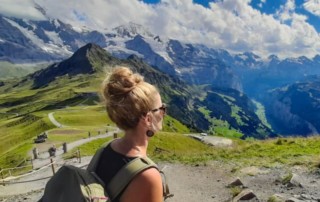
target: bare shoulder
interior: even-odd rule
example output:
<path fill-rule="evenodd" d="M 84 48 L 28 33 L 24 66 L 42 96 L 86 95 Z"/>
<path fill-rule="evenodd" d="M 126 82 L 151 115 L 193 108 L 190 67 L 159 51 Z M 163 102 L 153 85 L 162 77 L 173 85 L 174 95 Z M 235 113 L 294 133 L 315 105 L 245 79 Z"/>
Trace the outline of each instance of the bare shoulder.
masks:
<path fill-rule="evenodd" d="M 143 181 L 151 183 L 156 183 L 159 179 L 161 182 L 161 176 L 159 171 L 157 170 L 159 169 L 154 168 L 150 168 L 142 172 L 138 175 L 137 176 L 136 178 L 139 180 L 143 180 Z"/>
<path fill-rule="evenodd" d="M 149 168 L 142 172 L 137 175 L 128 186 L 122 196 L 120 201 L 123 202 L 129 202 L 127 201 L 134 202 L 148 201 L 153 202 L 159 202 L 163 200 L 162 195 L 163 192 L 162 187 L 162 181 L 161 176 L 159 172 L 156 168 Z"/>

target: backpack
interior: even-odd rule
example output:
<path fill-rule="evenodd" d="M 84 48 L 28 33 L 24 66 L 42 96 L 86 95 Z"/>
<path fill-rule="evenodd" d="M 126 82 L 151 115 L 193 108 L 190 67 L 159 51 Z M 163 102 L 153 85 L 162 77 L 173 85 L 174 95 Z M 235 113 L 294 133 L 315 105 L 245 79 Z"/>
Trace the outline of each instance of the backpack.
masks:
<path fill-rule="evenodd" d="M 72 201 L 79 202 L 110 202 L 119 195 L 134 177 L 134 176 L 147 169 L 153 167 L 158 169 L 157 165 L 149 158 L 136 158 L 128 163 L 121 169 L 118 172 L 111 180 L 107 187 L 105 186 L 103 181 L 95 174 L 95 171 L 104 147 L 101 147 L 96 153 L 91 160 L 86 170 L 84 169 L 70 165 L 63 165 L 54 176 L 47 182 L 43 196 L 39 202 L 68 202 Z M 160 171 L 163 181 L 163 189 L 164 199 L 174 196 L 172 195 L 169 190 L 164 173 Z M 109 190 L 107 194 L 105 190 Z"/>

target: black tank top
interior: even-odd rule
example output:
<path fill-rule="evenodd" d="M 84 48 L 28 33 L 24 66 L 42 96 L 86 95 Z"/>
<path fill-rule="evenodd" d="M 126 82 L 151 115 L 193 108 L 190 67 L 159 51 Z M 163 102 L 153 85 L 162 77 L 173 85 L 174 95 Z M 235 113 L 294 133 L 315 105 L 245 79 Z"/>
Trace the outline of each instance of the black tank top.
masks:
<path fill-rule="evenodd" d="M 96 174 L 102 179 L 106 186 L 111 180 L 122 167 L 132 160 L 136 158 L 137 157 L 128 157 L 113 150 L 110 143 L 105 149 L 104 149 L 100 159 L 97 167 Z M 113 202 L 119 202 L 119 200 L 121 196 L 126 188 L 119 194 L 120 195 L 114 199 Z"/>

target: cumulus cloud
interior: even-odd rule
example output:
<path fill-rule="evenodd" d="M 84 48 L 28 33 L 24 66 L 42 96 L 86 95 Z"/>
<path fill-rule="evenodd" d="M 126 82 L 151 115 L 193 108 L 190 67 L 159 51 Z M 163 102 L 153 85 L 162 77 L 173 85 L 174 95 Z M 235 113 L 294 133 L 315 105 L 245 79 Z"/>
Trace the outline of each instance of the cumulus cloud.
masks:
<path fill-rule="evenodd" d="M 320 0 L 306 0 L 304 4 L 303 5 L 306 10 L 315 15 L 320 16 Z"/>
<path fill-rule="evenodd" d="M 295 12 L 296 6 L 294 0 L 287 0 L 285 4 L 273 15 L 264 14 L 250 6 L 251 0 L 221 0 L 211 1 L 208 9 L 190 0 L 163 0 L 157 4 L 146 4 L 138 0 L 89 0 L 54 0 L 33 0 L 45 9 L 47 17 L 56 18 L 76 26 L 84 26 L 102 31 L 130 22 L 134 22 L 142 25 L 146 27 L 155 34 L 179 40 L 190 43 L 197 43 L 209 45 L 210 47 L 227 49 L 232 52 L 252 51 L 266 57 L 271 54 L 275 54 L 281 57 L 295 56 L 305 55 L 311 57 L 320 51 L 320 38 L 314 27 L 307 23 L 307 18 L 304 16 Z M 15 10 L 17 15 L 26 9 L 16 7 L 12 4 L 5 9 L 1 7 L 0 12 L 13 14 Z M 27 16 L 27 13 L 31 13 L 34 19 L 42 14 L 34 8 L 32 12 L 26 12 L 22 15 Z M 4 1 L 8 2 L 22 2 L 27 2 L 31 4 L 32 0 L 0 0 L 0 3 Z M 317 8 L 311 4 L 318 0 L 310 0 L 303 6 Z M 261 3 L 266 3 L 266 0 L 261 0 Z M 29 9 L 33 8 L 29 4 Z"/>

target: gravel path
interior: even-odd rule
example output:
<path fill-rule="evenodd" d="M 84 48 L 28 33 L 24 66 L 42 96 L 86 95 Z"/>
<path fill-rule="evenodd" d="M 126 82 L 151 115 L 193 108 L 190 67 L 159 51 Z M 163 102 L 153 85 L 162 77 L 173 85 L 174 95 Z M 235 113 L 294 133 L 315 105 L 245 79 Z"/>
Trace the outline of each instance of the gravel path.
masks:
<path fill-rule="evenodd" d="M 308 173 L 305 169 L 298 167 L 291 168 L 298 177 L 299 185 L 295 186 L 284 185 L 278 181 L 287 174 L 288 170 L 280 168 L 270 169 L 264 169 L 252 167 L 245 168 L 235 173 L 231 172 L 233 167 L 229 164 L 217 162 L 212 162 L 205 165 L 201 165 L 195 166 L 178 164 L 164 163 L 159 164 L 159 168 L 164 168 L 170 188 L 171 193 L 173 193 L 174 197 L 167 199 L 168 202 L 203 202 L 207 201 L 220 202 L 231 201 L 233 190 L 227 187 L 228 184 L 238 178 L 239 178 L 248 189 L 252 190 L 261 201 L 267 201 L 272 195 L 277 194 L 287 199 L 294 197 L 298 201 L 316 202 L 320 200 L 320 175 L 315 173 Z M 28 183 L 0 186 L 0 202 L 36 201 L 42 196 L 44 187 L 48 179 L 31 182 Z M 79 166 L 87 164 L 90 160 L 90 156 L 82 159 L 81 165 L 75 161 L 68 161 L 67 163 Z M 47 170 L 37 174 L 37 177 L 44 176 L 49 176 L 53 174 L 49 167 Z M 308 199 L 301 200 L 304 197 Z M 31 179 L 35 178 L 34 174 Z"/>
<path fill-rule="evenodd" d="M 55 113 L 53 112 L 52 112 L 48 114 L 48 117 L 51 122 L 57 127 L 59 128 L 66 127 L 60 123 L 55 119 L 53 115 Z"/>
<path fill-rule="evenodd" d="M 305 168 L 297 166 L 290 168 L 279 167 L 275 168 L 266 168 L 248 167 L 235 171 L 235 166 L 232 162 L 228 163 L 215 162 L 207 162 L 206 165 L 187 165 L 167 163 L 159 163 L 159 168 L 164 170 L 166 174 L 171 193 L 173 193 L 174 197 L 167 199 L 168 202 L 203 202 L 207 201 L 220 202 L 232 201 L 232 195 L 237 190 L 226 187 L 234 180 L 240 179 L 245 188 L 252 190 L 259 200 L 263 202 L 267 201 L 272 196 L 276 194 L 280 197 L 293 201 L 320 202 L 320 169 L 316 172 L 308 172 Z M 0 184 L 0 202 L 37 201 L 41 198 L 45 185 L 53 173 L 51 166 L 47 166 L 12 182 L 15 183 L 4 186 Z M 65 161 L 60 157 L 60 153 L 57 153 L 57 157 L 54 158 L 56 170 L 64 164 L 69 164 L 77 166 L 83 166 L 89 163 L 91 157 L 83 157 L 80 164 L 76 159 Z M 217 146 L 230 146 L 231 142 L 221 138 L 216 139 L 208 137 L 204 142 Z M 81 140 L 69 145 L 69 149 L 99 137 L 90 138 Z M 284 184 L 280 181 L 289 173 L 293 173 L 292 183 Z M 105 137 L 111 133 L 99 136 Z"/>

